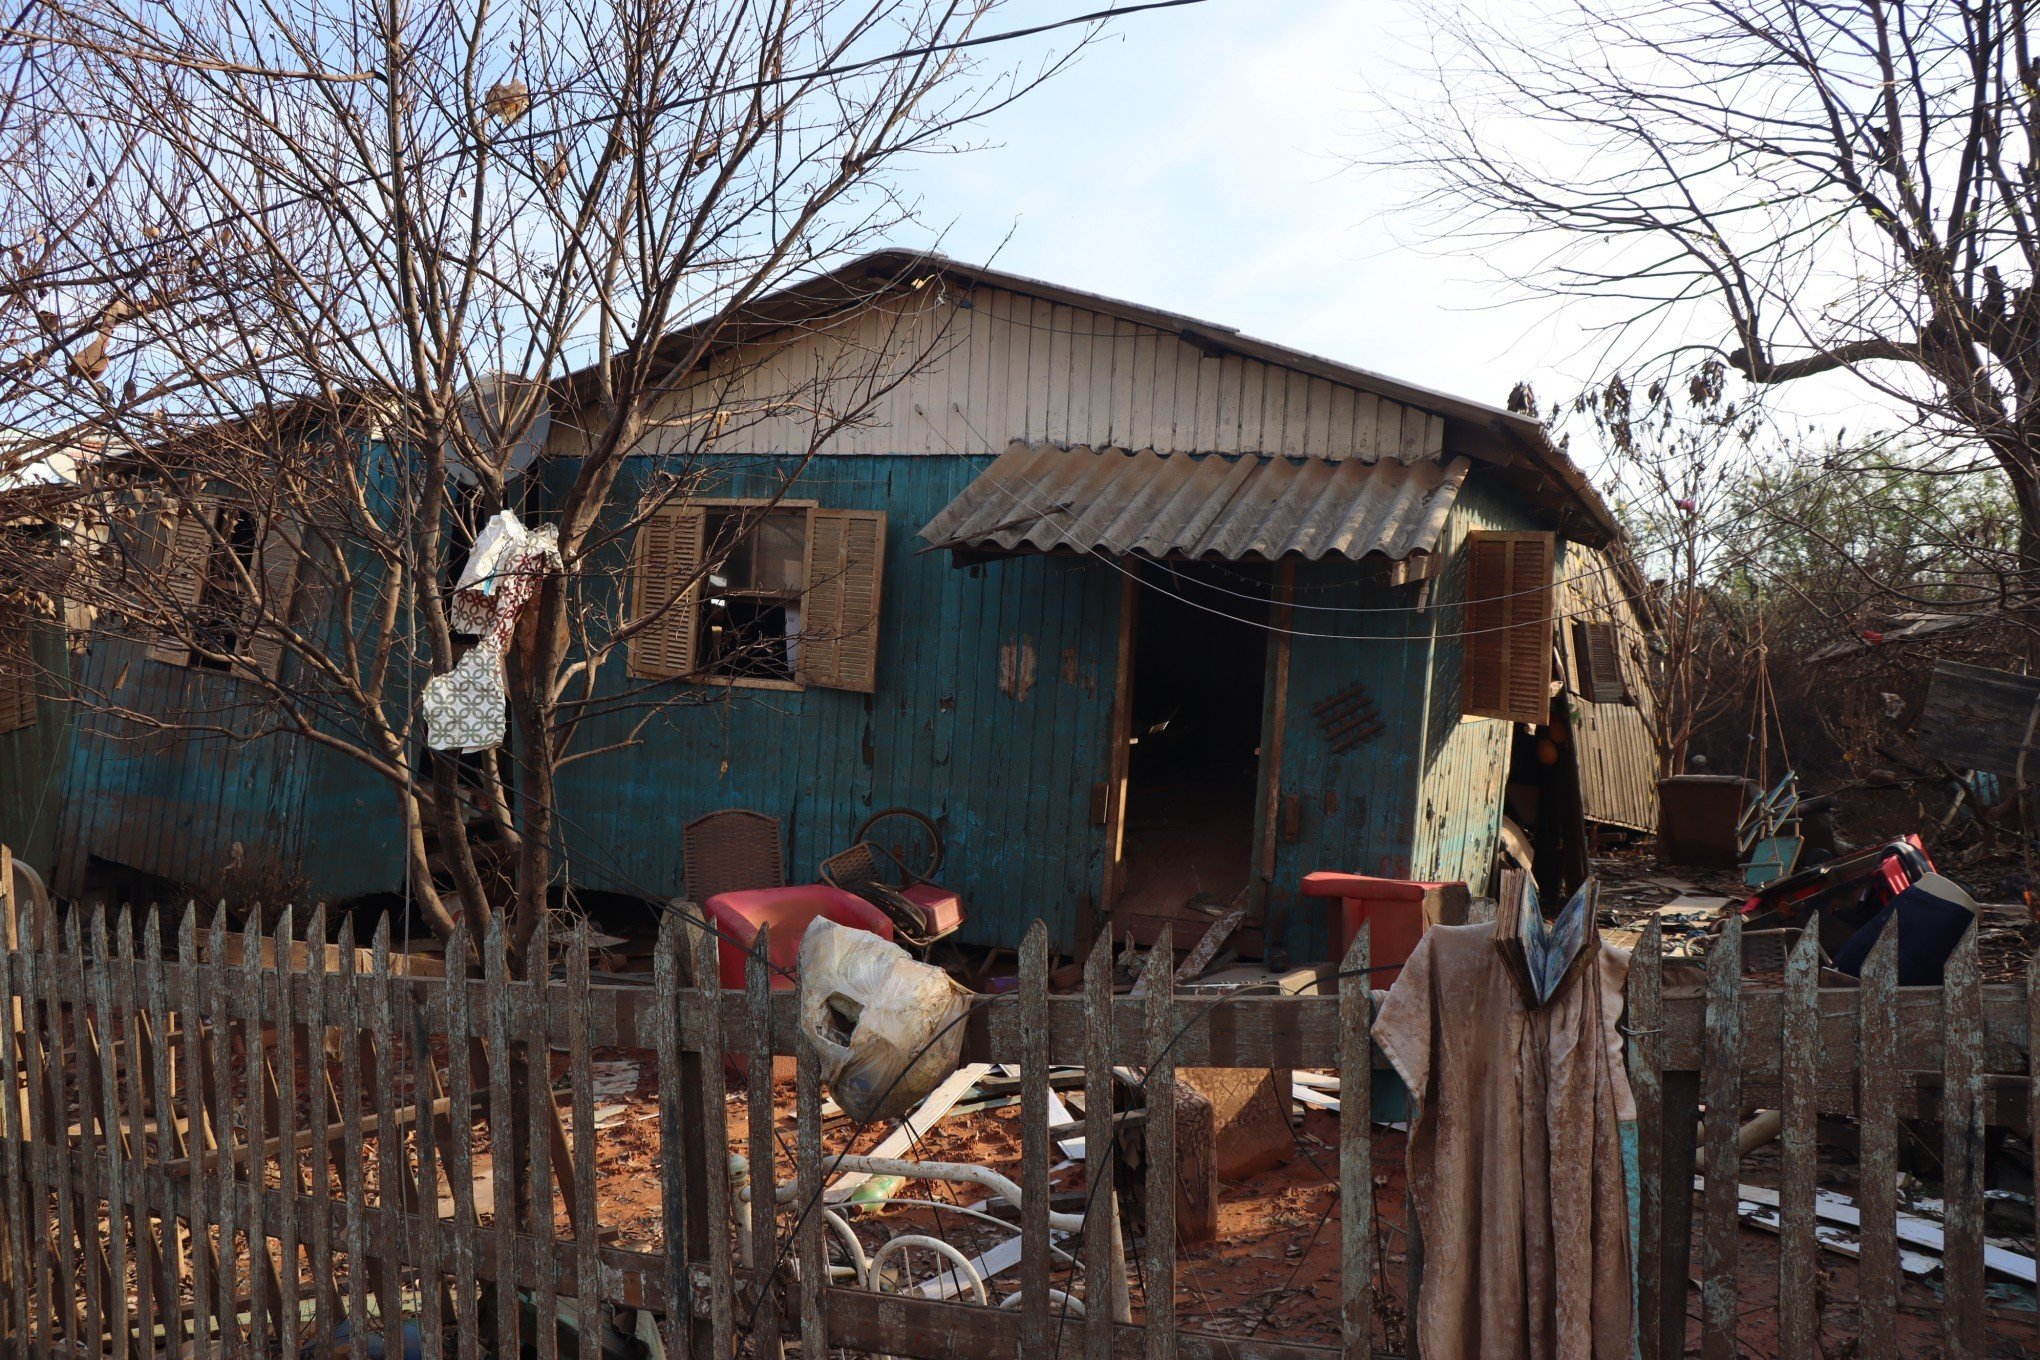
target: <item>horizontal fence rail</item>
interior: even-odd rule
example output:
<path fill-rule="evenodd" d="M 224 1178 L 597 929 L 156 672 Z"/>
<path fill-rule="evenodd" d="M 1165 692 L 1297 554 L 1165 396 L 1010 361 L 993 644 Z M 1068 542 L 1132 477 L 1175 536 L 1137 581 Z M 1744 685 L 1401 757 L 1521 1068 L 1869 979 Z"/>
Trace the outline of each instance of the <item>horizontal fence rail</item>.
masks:
<path fill-rule="evenodd" d="M 330 946 L 325 912 L 230 931 L 223 913 L 23 915 L 5 896 L 0 1003 L 9 1039 L 0 1050 L 0 1356 L 360 1354 L 373 1336 L 385 1355 L 594 1357 L 653 1338 L 672 1357 L 817 1355 L 830 1348 L 931 1360 L 1064 1353 L 1092 1360 L 1350 1360 L 1387 1352 L 1391 1281 L 1379 1245 L 1370 1079 L 1341 1083 L 1337 1157 L 1337 1331 L 1303 1341 L 1225 1337 L 1177 1327 L 1178 1067 L 1377 1069 L 1364 930 L 1325 996 L 1213 998 L 1175 992 L 1169 948 L 1153 950 L 1135 995 L 1113 995 L 1108 942 L 1091 951 L 1079 994 L 1050 995 L 1047 937 L 1038 924 L 1023 942 L 1017 989 L 975 1002 L 964 1027 L 964 1061 L 1014 1064 L 1019 1071 L 1018 1283 L 1005 1307 L 879 1292 L 860 1277 L 848 1225 L 821 1193 L 834 1170 L 825 1144 L 820 1056 L 799 1032 L 793 992 L 775 989 L 762 931 L 741 990 L 720 990 L 716 938 L 682 911 L 664 919 L 648 985 L 593 975 L 585 925 L 536 937 L 520 970 L 500 933 L 448 941 L 443 964 L 393 952 L 386 921 L 366 948 Z M 1991 1126 L 2031 1131 L 2040 1112 L 2028 1074 L 2036 990 L 1979 983 L 1973 935 L 1951 961 L 1945 989 L 1896 988 L 1893 939 L 1873 953 L 1860 988 L 1819 988 L 1818 957 L 1804 941 L 1776 986 L 1742 978 L 1739 925 L 1732 919 L 1701 966 L 1665 957 L 1654 925 L 1634 952 L 1623 1025 L 1639 1118 L 1639 1337 L 1646 1357 L 1685 1354 L 1689 1273 L 1699 1268 L 1698 1336 L 1705 1356 L 1737 1354 L 1740 1122 L 1752 1107 L 1783 1116 L 1778 1309 L 1785 1354 L 1812 1354 L 1820 1322 L 1816 1118 L 1852 1115 L 1862 1139 L 1858 1332 L 1865 1354 L 1896 1354 L 1900 1277 L 1896 1190 L 1901 1120 L 1939 1119 L 1946 1177 L 1944 1346 L 1951 1356 L 1986 1354 L 1983 1144 Z M 610 1241 L 600 1217 L 593 1052 L 642 1049 L 656 1078 L 661 1247 L 647 1251 Z M 1084 1066 L 1082 1229 L 1067 1236 L 1052 1201 L 1051 1062 Z M 1145 1234 L 1125 1245 L 1113 1160 L 1115 1091 L 1135 1093 Z M 774 1109 L 774 1056 L 793 1059 L 792 1099 Z M 729 1096 L 746 1093 L 749 1124 L 728 1137 Z M 1398 1307 L 1416 1312 L 1421 1278 L 1410 1279 Z"/>

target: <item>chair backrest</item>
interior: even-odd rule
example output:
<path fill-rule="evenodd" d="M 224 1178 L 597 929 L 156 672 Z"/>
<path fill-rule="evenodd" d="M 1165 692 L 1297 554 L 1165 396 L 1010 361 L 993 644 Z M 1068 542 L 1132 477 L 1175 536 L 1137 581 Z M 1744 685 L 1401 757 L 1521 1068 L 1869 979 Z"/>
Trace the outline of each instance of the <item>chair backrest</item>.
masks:
<path fill-rule="evenodd" d="M 859 842 L 823 861 L 819 867 L 823 880 L 833 886 L 852 892 L 879 881 L 874 851 L 868 842 Z"/>
<path fill-rule="evenodd" d="M 683 829 L 683 854 L 687 896 L 698 904 L 722 892 L 781 887 L 786 885 L 780 819 L 760 812 L 734 808 L 714 811 L 687 823 Z"/>

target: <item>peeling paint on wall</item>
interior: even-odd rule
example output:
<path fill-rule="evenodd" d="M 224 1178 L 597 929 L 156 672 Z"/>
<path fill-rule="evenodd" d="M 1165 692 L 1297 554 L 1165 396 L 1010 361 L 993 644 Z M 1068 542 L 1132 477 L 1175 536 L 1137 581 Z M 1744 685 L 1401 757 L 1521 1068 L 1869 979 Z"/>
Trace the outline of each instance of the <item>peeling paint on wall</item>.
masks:
<path fill-rule="evenodd" d="M 1016 701 L 1025 701 L 1032 690 L 1036 677 L 1037 653 L 1032 636 L 1023 635 L 1017 641 L 1001 643 L 999 655 L 999 689 L 1003 695 Z"/>

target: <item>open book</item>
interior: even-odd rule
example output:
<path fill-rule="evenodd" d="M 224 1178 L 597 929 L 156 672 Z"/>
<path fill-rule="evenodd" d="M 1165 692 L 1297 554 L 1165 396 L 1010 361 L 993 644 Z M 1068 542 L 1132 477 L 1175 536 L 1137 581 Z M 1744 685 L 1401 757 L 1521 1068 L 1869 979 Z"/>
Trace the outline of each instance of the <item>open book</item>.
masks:
<path fill-rule="evenodd" d="M 1585 960 L 1597 952 L 1599 936 L 1595 921 L 1599 885 L 1589 877 L 1554 920 L 1545 921 L 1535 885 L 1528 873 L 1511 869 L 1502 872 L 1493 937 L 1493 944 L 1530 1010 L 1540 1009 L 1556 995 Z"/>

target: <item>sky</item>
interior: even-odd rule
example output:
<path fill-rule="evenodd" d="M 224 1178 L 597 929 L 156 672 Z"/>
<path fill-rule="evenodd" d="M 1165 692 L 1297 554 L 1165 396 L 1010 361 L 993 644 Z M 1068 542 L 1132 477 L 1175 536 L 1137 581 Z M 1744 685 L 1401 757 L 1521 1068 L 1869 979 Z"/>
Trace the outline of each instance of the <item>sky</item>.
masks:
<path fill-rule="evenodd" d="M 1381 102 L 1427 97 L 1419 0 L 1209 0 L 1118 19 L 1055 80 L 981 126 L 974 150 L 919 164 L 902 185 L 920 200 L 923 239 L 957 258 L 1172 310 L 1449 393 L 1500 405 L 1516 382 L 1528 379 L 1546 403 L 1571 396 L 1607 366 L 1606 305 L 1524 299 L 1498 277 L 1484 246 L 1438 239 L 1432 219 L 1413 204 L 1413 185 L 1353 166 L 1387 146 Z M 1862 392 L 1809 384 L 1791 396 L 1799 417 L 1817 422 L 1862 421 Z M 1002 30 L 1085 11 L 1085 0 L 1022 0 L 994 16 Z M 1047 39 L 1012 46 L 1016 54 L 1046 51 Z"/>

